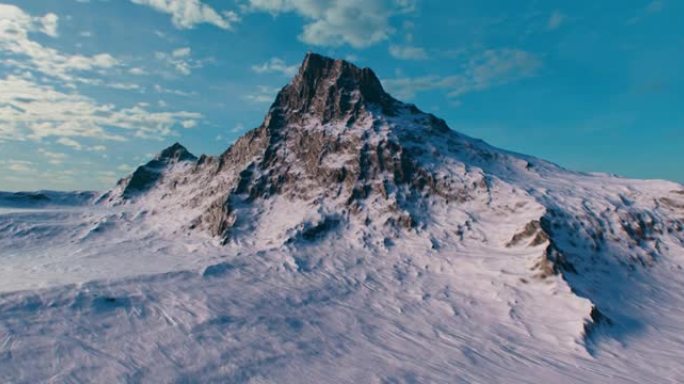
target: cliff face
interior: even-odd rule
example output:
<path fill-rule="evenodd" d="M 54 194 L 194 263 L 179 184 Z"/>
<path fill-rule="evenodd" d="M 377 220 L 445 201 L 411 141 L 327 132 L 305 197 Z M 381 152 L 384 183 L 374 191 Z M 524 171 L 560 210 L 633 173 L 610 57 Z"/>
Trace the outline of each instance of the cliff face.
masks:
<path fill-rule="evenodd" d="M 463 201 L 471 194 L 488 189 L 483 175 L 439 169 L 439 157 L 459 149 L 464 143 L 459 135 L 449 130 L 443 121 L 412 106 L 399 102 L 386 93 L 372 70 L 359 68 L 345 61 L 326 58 L 315 54 L 308 54 L 295 78 L 277 96 L 262 125 L 240 139 L 220 157 L 218 171 L 233 173 L 232 182 L 225 197 L 218 200 L 197 222 L 227 240 L 232 225 L 237 221 L 235 206 L 277 196 L 305 200 L 316 200 L 336 211 L 334 215 L 354 214 L 370 221 L 377 219 L 368 210 L 368 201 L 384 212 L 382 224 L 398 224 L 410 228 L 417 224 L 413 210 L 422 203 L 419 197 L 426 193 L 441 196 L 444 200 Z M 440 141 L 448 141 L 448 145 L 436 148 Z M 424 157 L 434 157 L 426 162 Z"/>

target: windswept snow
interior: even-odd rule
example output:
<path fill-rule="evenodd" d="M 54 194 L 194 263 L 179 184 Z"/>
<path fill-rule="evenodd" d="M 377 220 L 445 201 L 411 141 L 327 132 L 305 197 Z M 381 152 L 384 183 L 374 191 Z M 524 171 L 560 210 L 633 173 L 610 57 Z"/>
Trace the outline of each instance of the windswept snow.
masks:
<path fill-rule="evenodd" d="M 103 279 L 107 280 L 144 274 L 153 274 L 201 266 L 222 254 L 223 250 L 216 247 L 216 241 L 205 238 L 186 236 L 165 236 L 158 226 L 146 223 L 144 211 L 133 211 L 120 208 L 105 208 L 98 206 L 66 207 L 43 209 L 5 209 L 0 212 L 0 292 L 40 288 Z"/>
<path fill-rule="evenodd" d="M 365 227 L 360 225 L 334 229 L 316 238 L 298 238 L 297 243 L 288 243 L 285 238 L 261 238 L 269 233 L 283 233 L 281 225 L 294 220 L 317 222 L 311 206 L 274 201 L 272 220 L 257 228 L 250 244 L 232 243 L 222 247 L 213 239 L 194 233 L 179 234 L 153 220 L 148 224 L 136 206 L 17 210 L 0 215 L 0 280 L 5 293 L 0 296 L 0 371 L 7 382 L 194 382 L 281 382 L 304 383 L 337 382 L 540 382 L 680 382 L 684 377 L 680 362 L 684 349 L 684 309 L 681 245 L 648 268 L 619 268 L 611 262 L 597 271 L 565 276 L 585 293 L 577 295 L 560 274 L 538 279 L 531 269 L 544 250 L 545 244 L 506 246 L 512 237 L 546 210 L 523 194 L 509 196 L 511 206 L 478 211 L 478 217 L 465 213 L 478 205 L 434 209 L 434 230 L 412 232 L 389 243 L 363 243 Z M 611 315 L 611 325 L 597 324 L 588 339 L 585 334 L 593 302 L 583 297 L 588 295 Z"/>

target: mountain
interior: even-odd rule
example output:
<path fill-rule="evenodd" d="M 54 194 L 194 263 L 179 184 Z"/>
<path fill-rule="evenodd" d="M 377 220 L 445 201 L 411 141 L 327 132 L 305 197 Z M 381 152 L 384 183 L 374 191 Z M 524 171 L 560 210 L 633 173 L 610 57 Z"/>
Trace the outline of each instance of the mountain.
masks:
<path fill-rule="evenodd" d="M 83 282 L 82 269 L 95 282 L 29 294 L 15 293 L 0 297 L 1 328 L 14 342 L 10 356 L 0 362 L 12 378 L 129 381 L 322 382 L 455 382 L 532 382 L 537 380 L 666 382 L 684 379 L 678 363 L 684 355 L 684 275 L 684 186 L 672 182 L 631 180 L 608 175 L 574 172 L 536 158 L 499 149 L 450 129 L 442 119 L 389 96 L 372 70 L 310 52 L 292 81 L 279 92 L 261 125 L 245 134 L 219 156 L 195 156 L 176 143 L 102 195 L 88 211 L 47 220 L 13 214 L 0 229 L 0 244 L 13 254 L 29 251 L 40 261 L 43 250 L 35 241 L 67 244 L 60 251 L 81 268 L 54 261 L 48 265 L 64 272 L 54 278 L 61 283 Z M 86 366 L 47 364 L 67 357 Z M 30 339 L 46 348 L 29 355 Z M 92 260 L 108 265 L 100 272 Z"/>
<path fill-rule="evenodd" d="M 40 191 L 35 192 L 0 192 L 0 207 L 43 208 L 57 206 L 75 206 L 84 205 L 94 201 L 99 193 L 86 191 L 76 192 Z"/>

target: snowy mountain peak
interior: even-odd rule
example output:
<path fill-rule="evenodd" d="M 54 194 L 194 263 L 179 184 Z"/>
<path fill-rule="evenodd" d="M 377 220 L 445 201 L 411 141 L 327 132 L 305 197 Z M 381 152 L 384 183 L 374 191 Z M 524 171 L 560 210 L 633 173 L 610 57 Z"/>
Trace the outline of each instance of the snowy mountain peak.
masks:
<path fill-rule="evenodd" d="M 167 162 L 190 161 L 198 160 L 196 159 L 198 158 L 188 151 L 184 146 L 177 142 L 161 151 L 155 158 L 155 160 Z"/>
<path fill-rule="evenodd" d="M 344 60 L 337 60 L 313 53 L 307 53 L 298 73 L 290 83 L 280 91 L 272 107 L 272 115 L 292 122 L 299 121 L 304 117 L 309 116 L 318 118 L 323 124 L 333 121 L 347 120 L 358 115 L 363 110 L 374 106 L 380 108 L 384 114 L 394 114 L 395 100 L 385 92 L 379 80 L 372 70 L 368 68 L 360 68 Z"/>
<path fill-rule="evenodd" d="M 157 185 L 164 176 L 178 165 L 185 165 L 193 163 L 197 161 L 197 157 L 192 154 L 183 146 L 176 142 L 159 153 L 149 162 L 140 166 L 130 175 L 118 181 L 117 185 L 114 190 L 104 195 L 100 200 L 111 201 L 117 201 L 121 198 L 125 199 L 133 199 L 150 190 Z"/>

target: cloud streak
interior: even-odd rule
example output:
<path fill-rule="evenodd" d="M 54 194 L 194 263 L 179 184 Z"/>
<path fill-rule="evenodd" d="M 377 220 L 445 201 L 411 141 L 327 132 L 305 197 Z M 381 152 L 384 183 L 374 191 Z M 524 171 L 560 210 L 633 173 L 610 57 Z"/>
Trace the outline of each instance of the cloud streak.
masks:
<path fill-rule="evenodd" d="M 282 59 L 274 57 L 268 61 L 262 64 L 258 65 L 253 65 L 251 68 L 253 72 L 261 74 L 266 73 L 279 73 L 289 77 L 294 76 L 297 72 L 299 67 L 297 64 L 291 65 L 287 65 Z"/>
<path fill-rule="evenodd" d="M 173 68 L 177 73 L 187 76 L 191 74 L 193 69 L 202 68 L 204 64 L 202 60 L 197 60 L 191 57 L 191 47 L 182 47 L 176 49 L 169 53 L 161 52 L 156 52 L 155 57 L 156 59 Z"/>
<path fill-rule="evenodd" d="M 535 75 L 543 63 L 536 56 L 526 51 L 506 48 L 507 49 L 491 49 L 475 55 L 464 64 L 460 73 L 453 75 L 443 76 L 431 75 L 419 77 L 402 77 L 384 80 L 383 85 L 400 98 L 411 99 L 418 93 L 427 91 L 438 90 L 446 91 L 449 97 L 456 98 L 468 93 L 486 90 L 493 87 L 502 85 Z"/>
<path fill-rule="evenodd" d="M 273 102 L 280 88 L 273 87 L 261 85 L 258 85 L 256 91 L 245 96 L 245 99 L 251 102 L 256 103 L 269 103 Z"/>
<path fill-rule="evenodd" d="M 239 17 L 235 12 L 229 11 L 219 12 L 210 6 L 199 0 L 130 0 L 135 4 L 147 6 L 157 11 L 171 15 L 172 24 L 179 29 L 191 29 L 200 24 L 208 24 L 213 25 L 219 28 L 228 30 L 232 28 L 233 24 L 239 21 Z"/>
<path fill-rule="evenodd" d="M 424 60 L 428 58 L 426 51 L 422 47 L 409 46 L 391 45 L 389 48 L 389 52 L 392 57 L 403 60 Z"/>
<path fill-rule="evenodd" d="M 171 135 L 174 128 L 188 127 L 196 125 L 196 121 L 202 118 L 201 114 L 183 111 L 177 112 L 153 112 L 140 105 L 127 108 L 119 108 L 112 104 L 100 104 L 88 97 L 75 93 L 66 93 L 58 90 L 51 86 L 37 83 L 30 79 L 12 75 L 0 80 L 0 135 L 5 140 L 15 140 L 19 141 L 30 140 L 39 141 L 51 137 L 58 137 L 58 143 L 77 149 L 81 146 L 74 138 L 91 138 L 99 140 L 125 141 L 130 137 L 156 139 Z"/>
<path fill-rule="evenodd" d="M 107 53 L 98 54 L 93 56 L 75 55 L 66 55 L 54 49 L 46 47 L 30 38 L 28 33 L 39 32 L 52 37 L 57 37 L 58 21 L 57 15 L 49 13 L 41 17 L 33 17 L 16 6 L 4 4 L 0 4 L 0 50 L 2 54 L 4 65 L 27 70 L 35 70 L 52 77 L 69 82 L 88 82 L 79 76 L 84 72 L 107 69 L 120 65 L 119 61 Z"/>
<path fill-rule="evenodd" d="M 293 12 L 308 20 L 299 36 L 300 40 L 308 44 L 319 46 L 338 46 L 346 44 L 356 48 L 364 48 L 375 44 L 387 39 L 394 32 L 394 28 L 390 25 L 390 19 L 399 14 L 410 12 L 414 6 L 414 0 L 354 0 L 332 1 L 292 0 L 249 0 L 247 11 L 267 12 L 275 15 L 283 13 Z"/>
<path fill-rule="evenodd" d="M 550 16 L 547 22 L 547 29 L 550 30 L 555 30 L 561 27 L 561 25 L 565 22 L 566 16 L 560 12 L 558 11 L 554 11 Z"/>

